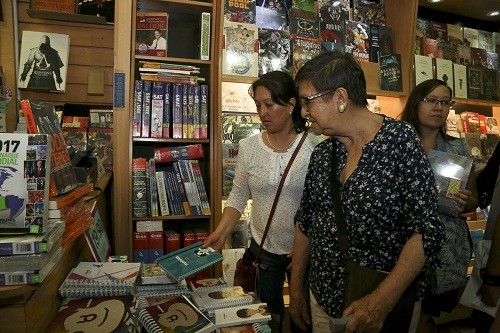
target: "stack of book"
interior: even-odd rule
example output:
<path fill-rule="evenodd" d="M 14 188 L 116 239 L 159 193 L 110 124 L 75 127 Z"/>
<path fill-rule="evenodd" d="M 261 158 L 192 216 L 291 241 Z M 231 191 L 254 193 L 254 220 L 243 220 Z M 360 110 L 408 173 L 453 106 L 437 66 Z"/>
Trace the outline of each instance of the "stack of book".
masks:
<path fill-rule="evenodd" d="M 135 294 L 138 296 L 144 297 L 175 296 L 189 293 L 189 290 L 185 280 L 177 281 L 171 277 L 160 267 L 155 263 L 146 263 L 141 266 L 140 274 L 135 287 Z"/>

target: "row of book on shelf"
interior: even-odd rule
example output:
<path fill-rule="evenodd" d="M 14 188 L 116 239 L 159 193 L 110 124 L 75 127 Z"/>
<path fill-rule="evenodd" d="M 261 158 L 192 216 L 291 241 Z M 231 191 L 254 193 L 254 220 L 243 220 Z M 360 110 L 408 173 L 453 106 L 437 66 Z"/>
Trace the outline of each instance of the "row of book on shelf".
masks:
<path fill-rule="evenodd" d="M 143 80 L 136 80 L 135 85 L 133 107 L 133 137 L 172 138 L 193 138 L 206 139 L 208 136 L 208 102 L 209 94 L 208 85 L 195 83 L 191 84 L 185 83 L 158 82 Z"/>
<path fill-rule="evenodd" d="M 85 331 L 103 325 L 111 331 L 125 330 L 129 332 L 140 332 L 142 326 L 148 332 L 178 331 L 187 332 L 211 332 L 215 330 L 226 332 L 239 326 L 244 327 L 250 332 L 271 332 L 268 323 L 271 319 L 267 304 L 261 302 L 251 293 L 245 293 L 241 287 L 236 286 L 222 278 L 186 279 L 223 260 L 222 255 L 210 248 L 203 248 L 202 243 L 198 242 L 158 258 L 155 263 L 129 263 L 124 260 L 120 262 L 81 262 L 71 269 L 59 289 L 59 293 L 64 299 L 56 318 L 50 325 L 51 333 L 68 330 Z M 93 313 L 86 321 L 74 319 Z M 101 311 L 105 308 L 109 309 L 106 315 Z M 175 316 L 180 312 L 184 316 Z"/>
<path fill-rule="evenodd" d="M 210 206 L 201 171 L 200 163 L 195 158 L 203 158 L 203 149 L 200 143 L 192 145 L 156 148 L 154 152 L 154 157 L 148 158 L 136 158 L 132 159 L 133 205 L 133 217 L 152 217 L 172 215 L 211 215 Z"/>

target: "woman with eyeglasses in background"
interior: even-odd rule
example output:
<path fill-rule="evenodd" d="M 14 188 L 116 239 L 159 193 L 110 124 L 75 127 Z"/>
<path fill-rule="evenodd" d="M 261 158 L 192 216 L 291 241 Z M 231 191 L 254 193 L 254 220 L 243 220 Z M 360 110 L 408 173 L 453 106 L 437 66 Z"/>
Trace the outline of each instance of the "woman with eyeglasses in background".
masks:
<path fill-rule="evenodd" d="M 440 219 L 445 228 L 445 241 L 440 253 L 440 265 L 436 271 L 432 294 L 422 300 L 422 315 L 420 320 L 418 332 L 432 333 L 437 331 L 435 323 L 431 316 L 439 316 L 440 311 L 450 312 L 458 303 L 459 287 L 467 282 L 467 268 L 471 258 L 472 248 L 468 227 L 464 218 L 460 214 L 475 211 L 478 206 L 478 198 L 476 186 L 476 176 L 473 170 L 467 183 L 466 189 L 460 190 L 455 195 L 457 217 L 440 213 Z M 410 94 L 401 116 L 401 120 L 410 123 L 417 131 L 425 151 L 436 150 L 469 157 L 467 145 L 464 139 L 452 137 L 446 134 L 446 122 L 450 108 L 455 103 L 452 99 L 452 90 L 445 82 L 437 79 L 430 79 L 417 85 Z"/>
<path fill-rule="evenodd" d="M 330 136 L 315 148 L 310 160 L 301 203 L 295 218 L 296 224 L 292 258 L 292 272 L 289 310 L 293 320 L 301 327 L 310 322 L 314 333 L 330 332 L 329 323 L 332 318 L 349 317 L 345 332 L 397 332 L 383 327 L 388 314 L 395 306 L 405 290 L 415 281 L 421 296 L 426 288 L 425 273 L 435 269 L 442 238 L 442 232 L 437 212 L 437 194 L 431 168 L 417 134 L 409 124 L 370 111 L 367 107 L 366 79 L 358 62 L 351 54 L 334 51 L 323 53 L 305 63 L 296 76 L 303 116 L 309 119 L 312 132 Z M 332 185 L 335 179 L 340 182 L 340 196 L 348 239 L 348 258 L 359 265 L 390 273 L 375 291 L 355 301 L 344 309 L 344 264 L 339 242 L 338 221 L 334 213 Z M 302 282 L 309 266 L 311 319 L 307 310 L 308 300 L 303 297 Z M 418 315 L 408 320 L 398 333 L 410 332 L 412 322 L 418 322 Z M 419 302 L 415 298 L 415 314 L 419 313 Z M 336 165 L 332 160 L 333 155 L 337 157 Z"/>

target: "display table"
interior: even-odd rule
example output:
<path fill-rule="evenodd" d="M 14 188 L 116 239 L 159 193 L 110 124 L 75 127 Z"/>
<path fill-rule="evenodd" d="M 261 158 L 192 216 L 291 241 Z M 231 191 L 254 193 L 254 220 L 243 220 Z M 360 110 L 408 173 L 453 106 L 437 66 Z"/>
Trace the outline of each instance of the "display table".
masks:
<path fill-rule="evenodd" d="M 62 255 L 60 260 L 42 283 L 34 285 L 26 285 L 6 286 L 0 287 L 0 332 L 5 333 L 22 333 L 20 332 L 32 333 L 45 332 L 49 323 L 54 319 L 61 305 L 61 299 L 58 295 L 58 290 L 71 268 L 81 259 L 91 256 L 83 234 L 72 243 L 63 248 Z M 95 187 L 101 190 L 99 194 L 91 200 L 97 200 L 98 207 L 100 215 L 109 230 L 110 223 L 107 219 L 108 213 L 109 194 L 112 175 L 111 171 L 107 173 L 96 182 Z"/>

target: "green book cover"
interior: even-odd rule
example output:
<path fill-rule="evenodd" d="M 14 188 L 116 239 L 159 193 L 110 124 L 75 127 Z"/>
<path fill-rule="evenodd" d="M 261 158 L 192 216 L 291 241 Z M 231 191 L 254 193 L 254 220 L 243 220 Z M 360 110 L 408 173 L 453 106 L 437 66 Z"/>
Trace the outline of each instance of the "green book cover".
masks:
<path fill-rule="evenodd" d="M 198 242 L 191 245 L 172 252 L 160 257 L 155 262 L 164 269 L 171 276 L 178 281 L 183 279 L 207 268 L 222 260 L 222 254 L 209 247 L 210 248 L 202 248 L 202 242 Z"/>

